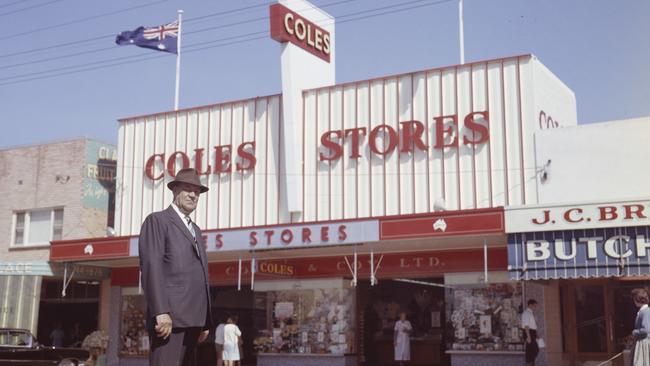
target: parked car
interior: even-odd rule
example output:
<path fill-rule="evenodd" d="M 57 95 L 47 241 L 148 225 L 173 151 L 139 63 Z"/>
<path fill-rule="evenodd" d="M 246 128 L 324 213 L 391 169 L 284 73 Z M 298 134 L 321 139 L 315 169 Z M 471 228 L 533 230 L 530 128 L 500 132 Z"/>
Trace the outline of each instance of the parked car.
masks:
<path fill-rule="evenodd" d="M 10 365 L 49 366 L 86 366 L 86 361 L 89 357 L 89 352 L 79 348 L 69 348 L 47 347 L 39 344 L 29 330 L 24 329 L 0 328 L 0 366 Z"/>

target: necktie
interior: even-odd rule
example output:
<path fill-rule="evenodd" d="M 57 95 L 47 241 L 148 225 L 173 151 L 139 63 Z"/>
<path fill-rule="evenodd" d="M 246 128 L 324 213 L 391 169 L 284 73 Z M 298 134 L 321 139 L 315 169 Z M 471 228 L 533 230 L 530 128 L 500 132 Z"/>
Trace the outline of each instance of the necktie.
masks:
<path fill-rule="evenodd" d="M 188 229 L 194 238 L 195 237 L 196 237 L 195 231 L 193 227 L 191 219 L 189 216 L 185 216 L 185 221 L 186 219 Z"/>
<path fill-rule="evenodd" d="M 193 246 L 195 251 L 200 258 L 200 253 L 198 247 L 198 243 L 196 239 L 196 233 L 192 224 L 191 218 L 190 217 L 186 215 L 185 217 L 187 224 L 188 228 L 190 232 L 194 238 Z"/>

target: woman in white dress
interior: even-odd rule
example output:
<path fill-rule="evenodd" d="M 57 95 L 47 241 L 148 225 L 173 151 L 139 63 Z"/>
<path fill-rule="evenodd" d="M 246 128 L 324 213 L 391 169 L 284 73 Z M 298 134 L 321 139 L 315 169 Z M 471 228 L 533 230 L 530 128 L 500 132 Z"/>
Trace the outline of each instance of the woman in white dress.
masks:
<path fill-rule="evenodd" d="M 400 366 L 404 366 L 404 361 L 410 361 L 410 333 L 413 331 L 411 323 L 407 319 L 405 311 L 400 313 L 400 320 L 396 321 L 394 329 L 394 349 L 395 361 L 399 361 Z"/>
<path fill-rule="evenodd" d="M 230 316 L 224 328 L 224 336 L 223 353 L 222 358 L 224 362 L 224 366 L 235 366 L 235 364 L 239 364 L 240 358 L 239 347 L 240 339 L 242 334 L 236 323 L 239 317 L 235 316 Z"/>

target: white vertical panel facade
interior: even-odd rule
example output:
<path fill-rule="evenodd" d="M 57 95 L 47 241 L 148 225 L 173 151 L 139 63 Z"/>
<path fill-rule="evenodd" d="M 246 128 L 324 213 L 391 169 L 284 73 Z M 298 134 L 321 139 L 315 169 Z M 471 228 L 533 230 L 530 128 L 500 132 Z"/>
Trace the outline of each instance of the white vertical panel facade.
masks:
<path fill-rule="evenodd" d="M 543 107 L 549 110 L 575 111 L 575 97 L 558 79 L 550 80 L 549 73 L 533 56 L 520 56 L 406 74 L 310 90 L 304 93 L 305 130 L 317 125 L 317 133 L 305 133 L 303 144 L 305 205 L 303 220 L 307 221 L 376 216 L 404 215 L 434 211 L 435 204 L 444 205 L 447 210 L 461 210 L 536 203 L 536 170 L 534 150 L 534 132 L 539 129 L 535 82 L 543 77 L 545 94 L 563 93 L 563 98 L 557 98 Z M 320 161 L 317 154 L 308 152 L 316 146 L 319 153 L 331 153 L 321 143 L 321 136 L 328 131 L 367 127 L 358 147 L 362 157 L 350 159 L 351 141 L 349 135 L 342 138 L 330 135 L 331 139 L 343 146 L 343 157 L 330 161 Z M 399 133 L 399 146 L 387 155 L 371 154 L 369 146 L 370 131 L 380 125 L 388 125 Z M 428 150 L 416 148 L 402 152 L 404 127 L 400 123 L 412 120 L 423 122 L 425 130 L 422 139 Z M 475 140 L 480 137 L 479 132 L 464 123 L 465 116 L 477 112 L 488 112 L 488 120 L 478 122 L 486 126 L 489 132 L 489 140 L 478 144 L 464 144 L 464 138 Z M 444 141 L 437 141 L 435 117 L 457 116 L 457 125 L 446 119 Z M 376 140 L 380 151 L 387 142 L 385 134 L 380 133 Z M 575 115 L 566 114 L 565 125 L 576 125 Z M 457 138 L 457 145 L 435 148 L 436 143 L 448 145 Z M 344 197 L 344 212 L 339 209 L 340 194 Z"/>
<path fill-rule="evenodd" d="M 196 167 L 196 152 L 204 148 L 201 162 L 202 182 L 210 187 L 210 191 L 201 197 L 194 219 L 202 228 L 209 229 L 260 226 L 294 222 L 308 222 L 425 213 L 440 209 L 463 210 L 535 203 L 537 196 L 534 133 L 548 126 L 540 122 L 540 112 L 562 119 L 562 126 L 576 125 L 574 94 L 532 56 L 528 55 L 417 72 L 303 91 L 302 122 L 295 127 L 300 144 L 288 145 L 283 141 L 282 98 L 277 95 L 122 120 L 119 129 L 118 195 L 116 201 L 117 229 L 120 235 L 136 235 L 146 214 L 166 208 L 172 197 L 165 184 L 173 178 L 166 171 L 170 156 L 186 154 L 192 167 Z M 288 192 L 285 161 L 287 155 L 300 155 L 301 163 L 298 192 Z M 405 147 L 404 134 L 411 121 L 418 121 L 424 129 L 421 138 L 425 150 L 412 143 Z M 230 145 L 231 172 L 217 173 L 216 146 Z M 253 170 L 237 171 L 237 164 L 248 164 L 238 154 L 239 145 L 255 142 L 254 151 L 249 144 L 245 150 L 255 156 L 256 164 Z M 386 125 L 397 133 L 397 146 L 387 154 L 378 154 L 371 151 L 371 130 L 383 125 L 373 140 L 377 150 L 384 151 L 390 143 Z M 487 120 L 478 118 L 474 121 L 488 131 L 489 138 L 481 143 L 464 143 L 478 140 L 484 133 L 464 121 L 467 115 L 487 112 Z M 334 152 L 322 143 L 323 134 L 341 147 L 341 156 L 333 160 L 319 159 Z M 287 196 L 301 194 L 302 212 L 290 215 L 287 208 Z M 164 161 L 158 158 L 153 165 L 153 176 L 164 174 L 164 178 L 152 180 L 144 173 L 147 161 L 153 154 L 164 154 Z M 356 148 L 348 130 L 362 128 Z M 175 170 L 183 166 L 183 157 L 177 156 Z M 437 120 L 444 116 L 443 125 L 437 126 Z M 443 138 L 439 139 L 439 129 L 444 129 Z M 360 157 L 351 156 L 357 148 Z"/>
<path fill-rule="evenodd" d="M 269 96 L 222 104 L 122 120 L 119 128 L 118 175 L 118 194 L 116 200 L 116 229 L 120 235 L 137 235 L 143 220 L 149 213 L 164 209 L 171 203 L 172 195 L 166 185 L 174 178 L 166 171 L 171 158 L 177 152 L 182 152 L 189 160 L 189 167 L 200 168 L 202 182 L 211 189 L 202 195 L 192 219 L 203 228 L 208 229 L 277 224 L 280 218 L 287 219 L 288 215 L 280 212 L 281 182 L 281 139 L 280 96 Z M 216 173 L 216 146 L 230 145 L 231 161 L 231 173 Z M 255 169 L 238 171 L 237 164 L 251 164 L 238 155 L 238 147 L 245 142 L 255 142 L 255 150 L 248 144 L 245 150 L 254 155 L 256 160 Z M 164 176 L 153 181 L 145 173 L 147 161 L 153 154 L 164 154 L 164 159 L 156 159 L 153 165 L 153 177 Z M 183 167 L 183 157 L 178 153 L 172 167 L 176 171 Z M 203 154 L 197 167 L 197 154 Z"/>

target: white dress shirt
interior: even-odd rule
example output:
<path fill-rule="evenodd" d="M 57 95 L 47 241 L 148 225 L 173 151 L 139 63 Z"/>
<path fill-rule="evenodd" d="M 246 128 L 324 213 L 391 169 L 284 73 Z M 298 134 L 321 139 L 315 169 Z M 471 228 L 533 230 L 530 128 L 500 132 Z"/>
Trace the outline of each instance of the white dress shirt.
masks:
<path fill-rule="evenodd" d="M 522 328 L 528 327 L 531 330 L 537 330 L 537 326 L 535 318 L 533 312 L 530 308 L 528 308 L 522 313 L 521 324 Z"/>
<path fill-rule="evenodd" d="M 193 236 L 195 235 L 195 232 L 193 227 L 191 223 L 192 222 L 190 217 L 181 212 L 179 208 L 173 203 L 171 205 L 174 209 L 181 219 L 182 221 Z M 188 223 L 188 218 L 190 218 L 189 222 Z"/>
<path fill-rule="evenodd" d="M 225 325 L 226 324 L 222 323 L 218 325 L 215 332 L 215 343 L 223 346 L 224 342 L 224 331 Z"/>

